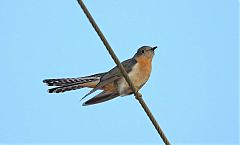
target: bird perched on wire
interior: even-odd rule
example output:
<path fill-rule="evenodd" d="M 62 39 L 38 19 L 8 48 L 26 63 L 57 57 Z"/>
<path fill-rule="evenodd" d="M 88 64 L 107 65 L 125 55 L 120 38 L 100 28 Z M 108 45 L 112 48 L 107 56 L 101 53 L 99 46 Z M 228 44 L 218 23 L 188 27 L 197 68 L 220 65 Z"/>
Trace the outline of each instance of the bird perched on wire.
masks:
<path fill-rule="evenodd" d="M 88 76 L 75 78 L 46 79 L 42 81 L 49 86 L 58 86 L 47 91 L 50 93 L 61 93 L 86 87 L 89 88 L 93 88 L 89 93 L 85 95 L 82 99 L 89 95 L 97 90 L 103 90 L 101 93 L 83 103 L 83 106 L 95 104 L 107 101 L 116 97 L 129 95 L 133 93 L 132 89 L 131 89 L 123 76 L 117 66 L 107 72 L 100 73 Z M 154 55 L 154 51 L 158 46 L 153 47 L 147 46 L 142 46 L 132 58 L 126 60 L 121 63 L 128 74 L 135 87 L 137 91 L 146 83 L 150 76 L 152 65 L 152 60 Z"/>

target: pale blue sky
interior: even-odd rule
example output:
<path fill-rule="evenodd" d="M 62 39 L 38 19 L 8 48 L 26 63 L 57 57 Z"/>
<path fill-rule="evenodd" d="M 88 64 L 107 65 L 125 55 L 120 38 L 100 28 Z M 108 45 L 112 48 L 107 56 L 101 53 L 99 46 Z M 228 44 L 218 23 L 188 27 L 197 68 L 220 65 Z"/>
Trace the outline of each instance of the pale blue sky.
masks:
<path fill-rule="evenodd" d="M 43 0 L 39 1 L 33 0 L 1 0 L 0 5 L 0 45 L 1 51 L 0 64 L 1 68 L 0 127 L 0 143 L 75 143 L 79 144 L 94 143 L 149 143 L 158 144 L 162 142 L 143 110 L 133 96 L 120 98 L 98 105 L 86 107 L 81 106 L 80 98 L 90 90 L 86 89 L 60 94 L 47 94 L 47 88 L 41 81 L 46 78 L 69 77 L 77 77 L 99 72 L 106 71 L 114 66 L 113 61 L 108 54 L 103 45 L 75 0 Z M 121 60 L 132 57 L 138 48 L 143 45 L 159 46 L 154 56 L 152 74 L 148 83 L 140 90 L 146 102 L 167 136 L 172 143 L 179 144 L 220 144 L 237 144 L 239 139 L 238 124 L 238 43 L 238 1 L 230 0 L 173 0 L 169 1 L 157 0 L 142 1 L 114 0 L 89 1 L 85 0 L 86 5 Z"/>

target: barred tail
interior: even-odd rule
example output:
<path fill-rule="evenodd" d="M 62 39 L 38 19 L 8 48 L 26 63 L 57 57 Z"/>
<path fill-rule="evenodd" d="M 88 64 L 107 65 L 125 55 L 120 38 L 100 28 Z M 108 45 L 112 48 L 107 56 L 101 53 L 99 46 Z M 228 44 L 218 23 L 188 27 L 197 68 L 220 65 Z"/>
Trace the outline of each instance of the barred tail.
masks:
<path fill-rule="evenodd" d="M 99 73 L 101 74 L 97 74 L 89 76 L 76 78 L 70 78 L 52 79 L 47 79 L 43 80 L 43 84 L 44 83 L 49 86 L 57 86 L 59 87 L 52 88 L 47 91 L 50 93 L 61 93 L 67 91 L 79 89 L 85 87 L 95 87 L 98 82 L 99 82 L 101 77 L 104 73 Z"/>
<path fill-rule="evenodd" d="M 79 84 L 95 81 L 99 79 L 100 78 L 94 77 L 90 78 L 69 78 L 53 79 L 47 79 L 43 80 L 43 83 L 45 83 L 49 86 L 63 86 L 73 84 Z"/>
<path fill-rule="evenodd" d="M 57 87 L 49 89 L 48 90 L 49 93 L 62 93 L 68 91 L 79 89 L 83 88 L 83 86 L 79 84 L 75 84 L 77 85 L 67 85 L 69 86 L 65 85 L 67 86 Z"/>

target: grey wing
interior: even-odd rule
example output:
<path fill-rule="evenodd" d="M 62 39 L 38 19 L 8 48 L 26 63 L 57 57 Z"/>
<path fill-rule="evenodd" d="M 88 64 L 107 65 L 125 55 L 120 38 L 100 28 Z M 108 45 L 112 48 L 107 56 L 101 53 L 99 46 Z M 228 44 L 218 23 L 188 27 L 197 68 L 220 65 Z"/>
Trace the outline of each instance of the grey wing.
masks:
<path fill-rule="evenodd" d="M 91 105 L 104 102 L 117 97 L 120 95 L 116 92 L 108 92 L 104 91 L 94 97 L 88 100 L 84 103 L 83 102 L 83 106 Z"/>
<path fill-rule="evenodd" d="M 115 81 L 120 78 L 121 78 L 122 75 L 117 66 L 115 67 L 108 72 L 107 72 L 101 77 L 100 82 L 96 85 L 97 86 L 93 89 L 81 99 L 81 100 L 85 98 L 87 96 L 99 89 L 106 85 L 107 84 Z M 128 74 L 131 70 L 132 70 L 133 66 L 138 62 L 133 58 L 126 60 L 121 63 Z"/>
<path fill-rule="evenodd" d="M 116 76 L 121 77 L 122 75 L 118 67 L 117 66 L 115 67 L 108 72 L 103 75 L 100 80 L 100 83 L 104 82 L 105 80 L 109 80 L 107 79 L 114 77 L 112 76 Z M 126 60 L 121 63 L 128 74 L 131 70 L 132 70 L 133 66 L 138 62 L 133 58 Z"/>
<path fill-rule="evenodd" d="M 81 99 L 80 102 L 82 100 L 89 95 L 99 89 L 103 86 L 107 84 L 116 80 L 117 79 L 119 78 L 117 77 L 114 77 L 110 78 L 102 83 L 101 84 L 100 86 L 98 82 L 98 85 L 94 88 Z"/>

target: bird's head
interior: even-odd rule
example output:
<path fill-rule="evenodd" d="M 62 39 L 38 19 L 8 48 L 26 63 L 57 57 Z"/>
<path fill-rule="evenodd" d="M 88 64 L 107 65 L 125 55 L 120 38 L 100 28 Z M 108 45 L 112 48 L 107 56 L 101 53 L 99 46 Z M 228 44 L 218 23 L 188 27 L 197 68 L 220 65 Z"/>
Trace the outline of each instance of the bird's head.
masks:
<path fill-rule="evenodd" d="M 151 59 L 151 61 L 154 55 L 154 51 L 157 47 L 158 46 L 153 47 L 147 46 L 143 46 L 139 48 L 137 52 L 134 56 L 135 59 L 142 58 L 147 59 Z"/>

